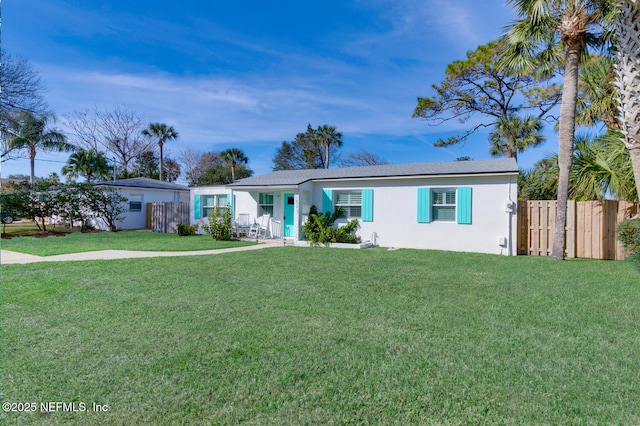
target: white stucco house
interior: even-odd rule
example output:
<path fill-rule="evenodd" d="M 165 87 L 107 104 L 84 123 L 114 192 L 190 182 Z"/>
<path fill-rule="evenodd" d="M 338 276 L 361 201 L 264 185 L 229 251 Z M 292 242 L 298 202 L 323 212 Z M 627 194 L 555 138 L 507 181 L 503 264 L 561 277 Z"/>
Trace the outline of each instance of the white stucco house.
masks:
<path fill-rule="evenodd" d="M 348 216 L 337 225 L 355 217 L 361 222 L 358 234 L 362 240 L 384 247 L 431 249 L 516 255 L 516 210 L 518 166 L 514 159 L 423 163 L 326 169 L 278 171 L 243 179 L 226 186 L 192 188 L 192 223 L 197 223 L 214 206 L 229 205 L 235 217 L 242 213 L 251 215 L 252 220 L 268 212 L 277 226 L 272 228 L 272 236 L 292 239 L 295 243 L 303 240 L 302 227 L 313 204 L 321 212 L 332 211 L 339 204 Z"/>
<path fill-rule="evenodd" d="M 148 203 L 159 202 L 177 202 L 190 203 L 190 189 L 186 186 L 174 183 L 161 181 L 142 177 L 137 178 L 121 179 L 96 183 L 97 186 L 118 191 L 122 196 L 128 199 L 123 221 L 118 223 L 118 229 L 145 229 L 147 224 L 147 213 Z M 101 229 L 108 229 L 105 223 L 95 223 Z"/>

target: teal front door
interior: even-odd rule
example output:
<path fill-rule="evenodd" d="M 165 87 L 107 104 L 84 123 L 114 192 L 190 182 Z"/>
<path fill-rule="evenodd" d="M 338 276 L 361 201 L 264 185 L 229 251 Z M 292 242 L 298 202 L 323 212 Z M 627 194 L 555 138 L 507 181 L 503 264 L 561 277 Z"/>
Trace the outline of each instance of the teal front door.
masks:
<path fill-rule="evenodd" d="M 284 197 L 284 237 L 294 237 L 294 194 L 290 193 L 285 193 L 283 199 Z"/>

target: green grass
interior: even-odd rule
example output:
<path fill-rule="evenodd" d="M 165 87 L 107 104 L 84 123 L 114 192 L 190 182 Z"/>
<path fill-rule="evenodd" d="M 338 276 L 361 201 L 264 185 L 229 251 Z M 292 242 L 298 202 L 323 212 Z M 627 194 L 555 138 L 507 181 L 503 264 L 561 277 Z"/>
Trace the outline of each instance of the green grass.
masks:
<path fill-rule="evenodd" d="M 254 244 L 253 242 L 241 241 L 215 241 L 210 236 L 200 235 L 181 237 L 176 234 L 165 234 L 146 231 L 120 231 L 115 233 L 111 232 L 81 233 L 77 232 L 60 236 L 49 236 L 45 238 L 31 237 L 20 237 L 0 240 L 0 248 L 7 250 L 43 256 L 111 249 L 116 250 L 151 251 L 185 251 L 219 249 Z"/>
<path fill-rule="evenodd" d="M 232 423 L 279 424 L 640 424 L 640 269 L 632 262 L 577 260 L 562 262 L 533 257 L 510 258 L 487 255 L 423 251 L 308 249 L 289 247 L 214 256 L 3 266 L 1 400 L 18 402 L 71 401 L 109 405 L 108 413 L 3 414 L 2 424 L 227 424 Z"/>

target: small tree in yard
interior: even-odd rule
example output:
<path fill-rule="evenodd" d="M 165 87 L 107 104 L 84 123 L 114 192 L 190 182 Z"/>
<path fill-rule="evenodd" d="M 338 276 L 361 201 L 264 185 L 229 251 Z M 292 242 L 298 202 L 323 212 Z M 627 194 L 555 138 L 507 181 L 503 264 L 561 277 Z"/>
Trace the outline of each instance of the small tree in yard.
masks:
<path fill-rule="evenodd" d="M 87 189 L 87 206 L 97 217 L 103 219 L 107 224 L 110 231 L 115 232 L 117 231 L 116 223 L 124 220 L 123 214 L 126 210 L 125 203 L 129 200 L 116 191 L 109 191 L 102 188 L 93 187 Z"/>
<path fill-rule="evenodd" d="M 227 208 L 223 213 L 217 206 L 208 219 L 208 225 L 206 222 L 202 224 L 202 228 L 216 240 L 227 241 L 232 240 L 232 222 L 231 224 L 232 213 L 230 208 Z"/>
<path fill-rule="evenodd" d="M 341 206 L 337 206 L 333 214 L 327 212 L 323 214 L 319 214 L 315 206 L 311 206 L 307 220 L 303 226 L 303 230 L 305 237 L 312 245 L 316 245 L 334 243 L 358 243 L 360 240 L 358 236 L 354 235 L 355 231 L 359 228 L 359 223 L 358 219 L 353 219 L 342 227 L 334 228 L 334 222 L 345 215 Z"/>

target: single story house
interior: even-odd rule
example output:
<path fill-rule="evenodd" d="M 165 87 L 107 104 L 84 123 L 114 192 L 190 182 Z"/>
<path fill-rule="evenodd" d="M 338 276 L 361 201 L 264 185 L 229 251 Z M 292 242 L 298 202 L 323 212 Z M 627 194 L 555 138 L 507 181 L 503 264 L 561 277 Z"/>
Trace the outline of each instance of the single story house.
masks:
<path fill-rule="evenodd" d="M 231 207 L 235 218 L 241 213 L 250 214 L 252 220 L 267 212 L 278 226 L 270 231 L 272 236 L 289 238 L 296 242 L 303 240 L 302 227 L 313 204 L 321 212 L 333 211 L 336 206 L 341 205 L 347 217 L 338 221 L 338 226 L 355 217 L 361 222 L 358 234 L 362 240 L 384 247 L 415 248 L 475 252 L 509 255 L 516 255 L 516 212 L 518 167 L 515 159 L 421 163 L 343 168 L 278 171 L 240 180 L 224 187 L 208 187 L 192 188 L 193 223 L 206 216 L 208 209 L 225 204 Z"/>
<path fill-rule="evenodd" d="M 174 183 L 161 181 L 143 177 L 138 177 L 111 181 L 97 182 L 96 186 L 117 190 L 122 196 L 128 199 L 127 206 L 123 221 L 118 223 L 118 229 L 145 229 L 147 226 L 147 209 L 151 207 L 147 203 L 160 202 L 177 202 L 190 203 L 190 189 L 186 186 Z M 105 224 L 100 224 L 95 224 L 101 229 L 108 229 Z"/>

